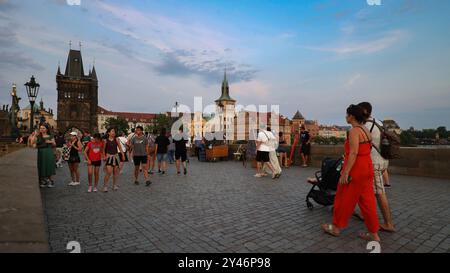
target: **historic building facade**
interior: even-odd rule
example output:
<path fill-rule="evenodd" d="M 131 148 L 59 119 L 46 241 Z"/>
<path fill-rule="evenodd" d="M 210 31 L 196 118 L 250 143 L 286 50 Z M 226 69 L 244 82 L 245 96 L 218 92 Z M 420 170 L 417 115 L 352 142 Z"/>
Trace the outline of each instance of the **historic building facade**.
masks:
<path fill-rule="evenodd" d="M 57 122 L 54 117 L 53 109 L 50 108 L 46 109 L 43 102 L 42 97 L 39 105 L 34 104 L 34 110 L 33 108 L 34 113 L 33 118 L 34 119 L 33 124 L 36 129 L 40 124 L 44 122 L 49 124 L 50 128 L 53 130 L 57 129 Z M 25 131 L 29 130 L 31 114 L 31 106 L 30 104 L 19 111 L 18 115 L 19 119 L 18 125 L 21 130 Z"/>
<path fill-rule="evenodd" d="M 89 71 L 88 75 L 84 75 L 84 70 L 81 51 L 75 50 L 70 50 L 67 61 L 66 68 L 64 74 L 62 74 L 59 66 L 56 77 L 58 97 L 57 110 L 57 117 L 58 115 L 57 126 L 59 131 L 64 132 L 74 129 L 85 131 L 94 132 L 98 131 L 98 120 L 97 116 L 98 98 L 98 81 L 95 66 Z"/>
<path fill-rule="evenodd" d="M 305 125 L 305 120 L 304 116 L 299 112 L 301 111 L 297 111 L 293 117 L 292 120 L 292 126 L 291 130 L 294 134 L 301 131 L 301 127 Z"/>
<path fill-rule="evenodd" d="M 118 112 L 110 111 L 102 107 L 98 106 L 98 121 L 97 125 L 99 133 L 105 133 L 107 129 L 105 126 L 105 122 L 110 118 L 115 118 L 113 119 L 121 118 L 127 121 L 128 125 L 130 129 L 135 128 L 138 126 L 142 126 L 144 129 L 148 126 L 154 126 L 156 123 L 156 119 L 159 114 L 149 113 L 145 113 L 123 112 Z"/>
<path fill-rule="evenodd" d="M 277 113 L 269 112 L 259 112 L 245 111 L 241 111 L 236 114 L 234 119 L 235 129 L 234 134 L 237 141 L 243 140 L 246 141 L 251 140 L 256 138 L 256 130 L 259 129 L 259 125 L 265 124 L 273 130 L 277 138 L 280 131 L 282 132 L 288 145 L 292 144 L 291 143 L 291 129 L 292 125 L 290 120 L 286 117 Z"/>

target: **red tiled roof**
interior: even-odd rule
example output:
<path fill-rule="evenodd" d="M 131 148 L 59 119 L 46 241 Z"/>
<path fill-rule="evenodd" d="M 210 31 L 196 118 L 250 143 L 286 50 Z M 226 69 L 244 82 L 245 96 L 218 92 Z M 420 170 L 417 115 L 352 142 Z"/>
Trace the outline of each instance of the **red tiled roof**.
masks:
<path fill-rule="evenodd" d="M 152 120 L 156 118 L 158 114 L 150 113 L 143 113 L 123 112 L 115 112 L 107 110 L 106 109 L 99 106 L 98 107 L 98 113 L 100 114 L 115 115 L 119 117 L 123 118 L 129 121 L 133 121 L 134 120 L 138 121 L 143 120 Z"/>

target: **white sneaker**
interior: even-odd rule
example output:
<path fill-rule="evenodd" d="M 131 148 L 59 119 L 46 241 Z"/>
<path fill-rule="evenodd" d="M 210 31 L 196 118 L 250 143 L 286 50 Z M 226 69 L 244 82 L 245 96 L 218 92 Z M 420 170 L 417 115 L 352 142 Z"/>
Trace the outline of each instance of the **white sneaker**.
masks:
<path fill-rule="evenodd" d="M 92 186 L 89 186 L 88 189 L 88 193 L 91 193 L 92 191 Z"/>
<path fill-rule="evenodd" d="M 73 181 L 68 184 L 70 186 L 75 186 L 75 181 L 74 183 Z"/>
<path fill-rule="evenodd" d="M 74 182 L 73 186 L 79 186 L 80 184 L 80 182 Z"/>
<path fill-rule="evenodd" d="M 254 177 L 259 178 L 263 177 L 263 175 L 259 173 L 257 174 L 255 174 Z"/>

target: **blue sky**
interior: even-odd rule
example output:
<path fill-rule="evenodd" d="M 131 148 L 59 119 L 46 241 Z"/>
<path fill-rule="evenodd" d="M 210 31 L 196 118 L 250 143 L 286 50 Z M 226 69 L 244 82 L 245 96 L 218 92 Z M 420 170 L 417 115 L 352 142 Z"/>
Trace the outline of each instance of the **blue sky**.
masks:
<path fill-rule="evenodd" d="M 377 118 L 394 118 L 403 127 L 434 128 L 440 125 L 450 127 L 450 36 L 448 32 L 450 25 L 450 1 L 432 0 L 382 0 L 380 6 L 369 6 L 365 0 L 297 0 L 293 1 L 241 0 L 149 1 L 141 0 L 119 1 L 82 0 L 80 6 L 68 6 L 65 0 L 0 0 L 0 103 L 9 103 L 8 93 L 12 82 L 17 82 L 21 86 L 34 73 L 42 86 L 41 93 L 47 105 L 56 109 L 56 90 L 55 75 L 58 63 L 65 67 L 70 39 L 73 48 L 78 49 L 78 42 L 82 41 L 82 50 L 86 73 L 94 59 L 99 80 L 99 105 L 117 111 L 161 112 L 169 110 L 176 101 L 193 107 L 194 96 L 202 96 L 204 105 L 211 103 L 220 96 L 220 88 L 224 67 L 228 70 L 231 96 L 241 105 L 280 104 L 280 112 L 291 118 L 298 108 L 307 119 L 316 119 L 325 124 L 344 124 L 345 109 L 349 104 L 367 100 L 373 103 Z M 19 87 L 20 93 L 25 101 L 25 88 Z"/>

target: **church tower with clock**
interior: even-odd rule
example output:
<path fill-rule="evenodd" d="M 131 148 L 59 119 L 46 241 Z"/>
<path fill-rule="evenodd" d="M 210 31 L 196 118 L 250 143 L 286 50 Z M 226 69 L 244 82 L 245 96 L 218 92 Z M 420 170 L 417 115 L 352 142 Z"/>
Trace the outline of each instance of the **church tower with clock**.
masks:
<path fill-rule="evenodd" d="M 59 65 L 56 77 L 58 97 L 57 100 L 57 127 L 60 132 L 66 132 L 70 130 L 78 130 L 82 132 L 86 131 L 93 133 L 98 131 L 97 118 L 98 96 L 98 81 L 95 66 L 85 76 L 84 71 L 81 50 L 74 50 L 70 49 L 64 74 L 62 74 Z"/>

